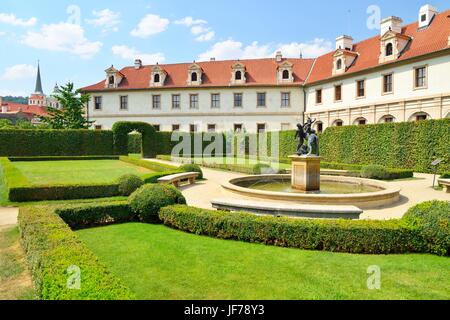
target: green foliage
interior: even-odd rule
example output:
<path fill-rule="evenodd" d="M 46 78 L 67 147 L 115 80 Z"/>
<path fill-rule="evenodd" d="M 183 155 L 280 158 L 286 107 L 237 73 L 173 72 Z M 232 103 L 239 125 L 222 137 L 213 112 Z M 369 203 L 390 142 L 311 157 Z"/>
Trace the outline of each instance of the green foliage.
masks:
<path fill-rule="evenodd" d="M 431 253 L 444 256 L 446 255 L 450 255 L 450 202 L 442 201 L 430 201 L 418 205 L 410 209 L 403 218 L 408 224 L 415 228 L 426 241 L 427 247 L 427 251 Z"/>
<path fill-rule="evenodd" d="M 166 206 L 176 204 L 186 204 L 186 201 L 180 191 L 171 185 L 161 184 L 149 184 L 142 187 L 130 196 L 129 201 L 130 206 L 133 212 L 139 217 L 140 221 L 147 223 L 155 223 L 159 222 L 158 215 L 160 209 Z"/>
<path fill-rule="evenodd" d="M 142 135 L 139 133 L 128 134 L 128 154 L 142 154 Z"/>
<path fill-rule="evenodd" d="M 261 163 L 257 163 L 259 164 L 255 164 L 252 169 L 252 173 L 256 175 L 267 174 L 275 174 L 277 173 L 269 164 Z"/>
<path fill-rule="evenodd" d="M 158 172 L 169 171 L 174 171 L 179 170 L 178 167 L 158 162 L 145 160 L 138 159 L 126 156 L 121 156 L 119 159 L 124 162 L 128 163 L 145 168 L 149 169 L 150 170 Z"/>
<path fill-rule="evenodd" d="M 321 151 L 325 161 L 358 164 L 377 164 L 392 168 L 398 168 L 411 169 L 417 172 L 433 173 L 431 162 L 438 158 L 444 160 L 439 171 L 444 172 L 450 170 L 450 119 L 443 119 L 406 123 L 393 123 L 363 126 L 333 127 L 327 128 L 321 138 Z"/>
<path fill-rule="evenodd" d="M 0 119 L 0 129 L 14 129 L 14 127 L 12 123 L 9 119 Z"/>
<path fill-rule="evenodd" d="M 139 132 L 142 136 L 142 154 L 144 158 L 155 158 L 157 154 L 157 144 L 159 143 L 157 137 L 157 133 L 154 128 L 154 127 L 147 123 L 141 122 L 117 122 L 113 125 L 114 139 L 114 146 L 115 154 L 124 155 L 128 155 L 128 138 L 129 134 L 135 131 Z"/>
<path fill-rule="evenodd" d="M 199 173 L 198 179 L 203 179 L 203 172 L 200 167 L 199 165 L 195 164 L 185 164 L 181 166 L 180 166 L 179 170 L 183 172 L 195 172 Z"/>
<path fill-rule="evenodd" d="M 450 172 L 446 172 L 448 173 L 443 173 L 440 178 L 443 179 L 450 179 Z"/>
<path fill-rule="evenodd" d="M 119 160 L 119 156 L 37 156 L 33 157 L 8 157 L 8 159 L 12 162 L 30 162 L 51 161 L 77 161 L 100 160 Z"/>
<path fill-rule="evenodd" d="M 415 252 L 423 252 L 423 240 L 411 228 L 399 221 L 320 220 L 308 219 L 296 219 L 269 217 L 262 217 L 250 214 L 208 210 L 178 205 L 162 208 L 159 215 L 160 219 L 167 225 L 178 229 L 196 234 L 255 243 L 261 243 L 285 247 L 292 247 L 310 250 L 322 250 L 336 252 L 371 254 L 385 254 Z"/>
<path fill-rule="evenodd" d="M 133 299 L 134 295 L 120 280 L 111 274 L 103 264 L 99 262 L 97 257 L 81 242 L 77 236 L 58 215 L 54 214 L 54 209 L 50 207 L 26 207 L 20 209 L 18 222 L 21 233 L 21 240 L 33 278 L 38 298 L 44 300 L 120 300 Z M 67 285 L 68 278 L 74 274 L 70 272 L 69 266 L 75 266 L 81 269 L 81 285 L 79 290 L 70 289 Z"/>
<path fill-rule="evenodd" d="M 65 206 L 63 207 L 58 207 L 55 212 L 58 215 L 68 224 L 71 229 L 76 230 L 114 224 L 136 221 L 136 217 L 132 212 L 127 202 L 116 202 L 116 203 L 76 205 Z"/>
<path fill-rule="evenodd" d="M 89 129 L 94 121 L 88 121 L 85 116 L 85 106 L 90 102 L 90 95 L 88 94 L 82 93 L 80 89 L 76 90 L 74 88 L 74 84 L 70 82 L 65 86 L 61 86 L 57 92 L 57 93 L 52 96 L 57 100 L 61 108 L 47 107 L 47 111 L 48 115 L 44 116 L 41 116 L 41 121 L 54 129 Z"/>
<path fill-rule="evenodd" d="M 389 176 L 388 170 L 383 166 L 379 165 L 370 165 L 368 166 L 364 166 L 361 171 L 361 177 L 364 178 L 371 179 L 386 180 Z"/>
<path fill-rule="evenodd" d="M 0 130 L 0 156 L 14 157 L 25 156 L 73 156 L 114 155 L 113 144 L 113 135 L 112 131 L 76 130 Z"/>
<path fill-rule="evenodd" d="M 143 179 L 145 184 L 151 184 L 158 183 L 158 179 L 166 176 L 181 173 L 181 171 L 177 170 L 173 170 L 175 171 L 168 171 L 151 173 L 143 176 L 142 179 Z"/>
<path fill-rule="evenodd" d="M 9 200 L 15 202 L 43 201 L 46 200 L 62 200 L 85 199 L 90 199 L 112 197 L 119 195 L 118 186 L 117 184 L 97 184 L 95 185 L 76 185 L 54 186 L 21 186 L 13 187 L 9 186 Z"/>
<path fill-rule="evenodd" d="M 118 180 L 118 190 L 120 195 L 124 196 L 128 196 L 130 195 L 144 184 L 144 181 L 138 176 L 130 174 L 129 174 L 121 176 Z"/>
<path fill-rule="evenodd" d="M 3 102 L 10 102 L 14 103 L 27 105 L 28 103 L 28 97 L 16 96 L 4 96 L 3 98 Z"/>
<path fill-rule="evenodd" d="M 30 121 L 22 119 L 22 120 L 17 121 L 15 128 L 20 129 L 27 130 L 31 130 L 36 129 L 36 126 L 31 123 Z"/>

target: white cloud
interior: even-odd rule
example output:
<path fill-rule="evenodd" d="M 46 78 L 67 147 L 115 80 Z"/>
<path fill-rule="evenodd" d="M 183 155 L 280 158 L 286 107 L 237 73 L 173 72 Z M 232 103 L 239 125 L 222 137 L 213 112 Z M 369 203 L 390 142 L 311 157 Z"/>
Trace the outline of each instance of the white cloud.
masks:
<path fill-rule="evenodd" d="M 18 80 L 32 78 L 36 76 L 37 68 L 31 65 L 23 64 L 19 64 L 17 65 L 11 66 L 6 68 L 1 78 L 5 80 Z"/>
<path fill-rule="evenodd" d="M 87 19 L 86 22 L 94 26 L 102 28 L 102 32 L 114 31 L 118 31 L 118 26 L 120 23 L 120 13 L 116 12 L 111 11 L 113 10 L 107 9 L 106 9 L 99 11 L 95 11 L 95 10 L 92 12 L 95 18 L 96 19 Z"/>
<path fill-rule="evenodd" d="M 258 58 L 266 57 L 270 55 L 270 50 L 269 46 L 259 46 L 258 42 L 254 42 L 250 45 L 244 46 L 242 42 L 236 41 L 230 39 L 225 41 L 214 44 L 211 49 L 206 52 L 199 55 L 199 61 L 207 61 L 211 58 L 215 58 L 218 60 L 247 59 Z"/>
<path fill-rule="evenodd" d="M 0 37 L 1 37 L 6 35 L 6 32 L 0 31 Z"/>
<path fill-rule="evenodd" d="M 277 47 L 272 44 L 260 44 L 256 41 L 246 46 L 241 42 L 230 39 L 225 41 L 215 43 L 209 50 L 199 55 L 199 61 L 207 61 L 213 57 L 219 60 L 250 59 L 275 57 L 276 51 L 281 51 L 284 57 L 291 58 L 299 58 L 301 53 L 305 57 L 316 57 L 326 53 L 332 50 L 332 42 L 322 39 L 315 39 L 312 41 L 304 43 L 298 43 L 294 42 L 289 44 L 279 44 Z"/>
<path fill-rule="evenodd" d="M 301 54 L 306 58 L 311 58 L 320 56 L 328 52 L 332 51 L 333 47 L 331 42 L 324 39 L 317 38 L 312 41 L 304 43 L 293 42 L 289 44 L 280 44 L 276 51 L 281 51 L 284 56 L 292 58 L 298 58 Z"/>
<path fill-rule="evenodd" d="M 0 23 L 8 24 L 14 26 L 26 27 L 30 27 L 34 26 L 37 22 L 37 18 L 33 17 L 27 20 L 22 19 L 18 18 L 13 14 L 0 13 Z"/>
<path fill-rule="evenodd" d="M 215 36 L 215 32 L 213 31 L 209 31 L 208 33 L 202 34 L 196 38 L 196 41 L 200 42 L 204 42 L 212 40 Z"/>
<path fill-rule="evenodd" d="M 191 28 L 191 33 L 194 35 L 198 35 L 209 31 L 211 29 L 207 28 L 206 28 L 201 25 L 196 25 Z"/>
<path fill-rule="evenodd" d="M 187 27 L 192 27 L 190 26 L 198 25 L 207 24 L 207 21 L 200 19 L 193 19 L 193 17 L 189 16 L 188 16 L 181 19 L 174 22 L 174 23 L 179 25 L 183 25 Z"/>
<path fill-rule="evenodd" d="M 90 58 L 99 52 L 102 46 L 102 42 L 91 42 L 85 37 L 83 28 L 79 25 L 64 23 L 43 25 L 40 32 L 29 32 L 23 37 L 22 41 L 24 44 L 37 49 L 42 49 L 51 51 L 66 52 L 80 56 L 82 58 Z"/>
<path fill-rule="evenodd" d="M 141 59 L 144 64 L 151 64 L 162 63 L 165 61 L 165 57 L 163 53 L 152 53 L 150 54 L 146 53 L 142 53 L 135 49 L 136 48 L 131 48 L 125 45 L 117 45 L 112 47 L 113 54 L 130 61 L 130 62 L 135 59 Z"/>
<path fill-rule="evenodd" d="M 148 14 L 141 20 L 136 28 L 131 31 L 131 35 L 135 37 L 145 38 L 165 31 L 170 23 L 169 19 L 162 18 L 158 15 Z"/>

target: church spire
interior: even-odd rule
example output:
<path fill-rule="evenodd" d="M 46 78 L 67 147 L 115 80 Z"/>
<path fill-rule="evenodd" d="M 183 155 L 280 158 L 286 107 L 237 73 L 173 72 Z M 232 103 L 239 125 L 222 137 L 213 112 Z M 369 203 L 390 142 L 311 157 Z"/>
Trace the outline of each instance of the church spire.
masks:
<path fill-rule="evenodd" d="M 39 62 L 38 60 L 38 65 L 37 74 L 35 90 L 35 94 L 39 94 L 43 95 L 42 82 L 41 83 L 40 66 Z"/>

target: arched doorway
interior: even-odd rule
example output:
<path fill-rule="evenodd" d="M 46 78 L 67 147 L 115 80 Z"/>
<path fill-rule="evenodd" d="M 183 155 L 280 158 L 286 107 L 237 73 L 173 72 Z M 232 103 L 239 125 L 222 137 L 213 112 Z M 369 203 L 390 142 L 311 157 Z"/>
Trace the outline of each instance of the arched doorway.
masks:
<path fill-rule="evenodd" d="M 112 130 L 114 134 L 114 149 L 116 154 L 121 155 L 128 155 L 128 134 L 135 132 L 139 132 L 142 136 L 142 156 L 145 158 L 155 158 L 158 152 L 157 145 L 158 145 L 157 141 L 156 132 L 155 128 L 151 125 L 147 123 L 141 122 L 116 122 L 113 127 Z"/>
<path fill-rule="evenodd" d="M 429 120 L 431 119 L 431 117 L 428 113 L 424 112 L 417 112 L 413 114 L 412 114 L 408 120 L 408 122 L 413 122 Z"/>
<path fill-rule="evenodd" d="M 378 123 L 380 124 L 385 123 L 392 123 L 396 122 L 396 118 L 393 116 L 389 114 L 387 115 L 385 115 L 379 119 Z"/>

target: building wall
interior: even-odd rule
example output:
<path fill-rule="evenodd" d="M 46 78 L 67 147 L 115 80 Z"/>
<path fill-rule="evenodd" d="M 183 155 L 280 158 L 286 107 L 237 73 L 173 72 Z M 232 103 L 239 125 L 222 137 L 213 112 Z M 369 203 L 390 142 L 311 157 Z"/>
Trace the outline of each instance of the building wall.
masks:
<path fill-rule="evenodd" d="M 160 125 L 162 131 L 171 131 L 174 124 L 179 124 L 181 131 L 189 131 L 190 124 L 197 124 L 199 131 L 206 131 L 209 124 L 216 124 L 216 131 L 230 131 L 234 129 L 234 124 L 242 124 L 247 132 L 256 132 L 258 123 L 266 123 L 266 130 L 277 131 L 282 129 L 295 128 L 296 124 L 303 119 L 304 105 L 303 89 L 299 87 L 255 88 L 236 88 L 217 89 L 199 88 L 177 90 L 161 89 L 156 88 L 143 91 L 131 91 L 91 93 L 91 100 L 89 104 L 89 119 L 95 121 L 95 125 L 101 125 L 103 129 L 110 129 L 115 122 L 122 121 L 142 121 L 154 124 Z M 290 107 L 281 107 L 281 92 L 290 92 Z M 190 94 L 199 94 L 199 109 L 190 109 Z M 243 93 L 243 107 L 239 108 L 234 108 L 234 93 Z M 257 107 L 257 96 L 259 92 L 266 92 L 266 107 Z M 179 94 L 181 98 L 181 109 L 172 109 L 172 94 Z M 220 108 L 211 108 L 211 94 L 220 94 Z M 152 106 L 152 95 L 161 95 L 161 109 L 155 110 Z M 128 110 L 120 110 L 120 96 L 128 95 Z M 98 96 L 102 96 L 102 110 L 94 110 L 94 99 Z"/>
<path fill-rule="evenodd" d="M 415 119 L 414 115 L 421 112 L 427 113 L 431 119 L 445 118 L 450 112 L 450 83 L 449 79 L 450 69 L 450 60 L 448 55 L 423 61 L 395 67 L 372 73 L 353 77 L 341 80 L 334 80 L 318 85 L 306 88 L 306 114 L 323 123 L 323 128 L 333 125 L 338 120 L 343 121 L 343 125 L 353 125 L 360 118 L 366 119 L 368 124 L 383 122 L 383 117 L 389 115 L 393 116 L 396 122 L 411 121 Z M 427 78 L 428 84 L 425 89 L 414 89 L 414 68 L 426 65 L 428 74 Z M 393 94 L 383 94 L 383 75 L 393 73 Z M 360 80 L 365 80 L 365 98 L 358 98 L 356 94 L 356 83 Z M 334 102 L 334 89 L 336 85 L 342 85 L 342 101 Z M 322 104 L 316 104 L 316 89 L 322 89 Z"/>

